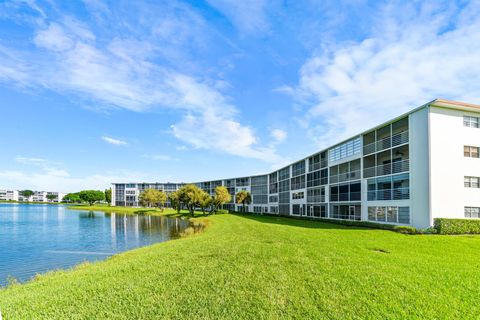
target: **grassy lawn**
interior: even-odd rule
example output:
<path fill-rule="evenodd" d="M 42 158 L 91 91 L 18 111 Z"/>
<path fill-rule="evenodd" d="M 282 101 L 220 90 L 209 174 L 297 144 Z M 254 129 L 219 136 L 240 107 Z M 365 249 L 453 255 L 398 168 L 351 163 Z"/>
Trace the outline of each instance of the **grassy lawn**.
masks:
<path fill-rule="evenodd" d="M 393 319 L 417 318 L 426 319 L 475 319 L 480 313 L 480 236 L 405 235 L 387 231 L 273 217 L 226 215 L 208 216 L 209 227 L 200 234 L 123 253 L 102 262 L 80 266 L 71 271 L 54 272 L 24 285 L 16 285 L 0 291 L 0 307 L 5 319 L 250 319 L 292 318 L 303 319 Z"/>

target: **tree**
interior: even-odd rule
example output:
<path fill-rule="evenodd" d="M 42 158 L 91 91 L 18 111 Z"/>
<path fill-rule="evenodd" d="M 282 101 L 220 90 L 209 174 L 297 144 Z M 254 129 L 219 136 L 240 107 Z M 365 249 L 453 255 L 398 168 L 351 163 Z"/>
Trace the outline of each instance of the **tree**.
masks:
<path fill-rule="evenodd" d="M 212 198 L 208 193 L 203 190 L 200 190 L 198 197 L 198 205 L 201 209 L 204 215 L 205 214 L 206 207 L 207 209 L 212 203 Z"/>
<path fill-rule="evenodd" d="M 170 193 L 169 197 L 170 203 L 172 207 L 172 208 L 176 209 L 178 214 L 180 214 L 181 207 L 181 203 L 179 197 L 179 192 L 177 191 Z"/>
<path fill-rule="evenodd" d="M 228 190 L 225 186 L 217 186 L 215 189 L 215 195 L 212 200 L 213 210 L 215 212 L 222 206 L 227 203 L 231 202 L 231 196 Z"/>
<path fill-rule="evenodd" d="M 112 190 L 110 189 L 106 189 L 104 193 L 105 193 L 105 198 L 106 202 L 110 205 L 111 204 L 112 194 Z"/>
<path fill-rule="evenodd" d="M 153 189 L 146 189 L 140 194 L 139 199 L 141 206 L 146 207 L 156 207 L 163 208 L 163 206 L 166 201 L 167 197 L 165 192 L 159 190 Z"/>
<path fill-rule="evenodd" d="M 66 195 L 65 195 L 63 199 L 64 202 L 77 203 L 81 202 L 81 200 L 78 193 L 70 193 Z"/>
<path fill-rule="evenodd" d="M 90 206 L 91 205 L 96 202 L 99 201 L 103 201 L 105 198 L 105 193 L 99 190 L 83 190 L 78 193 L 79 198 L 83 201 L 88 202 Z"/>
<path fill-rule="evenodd" d="M 194 214 L 195 208 L 199 206 L 201 189 L 197 187 L 198 186 L 191 184 L 189 184 L 182 187 L 178 190 L 180 202 L 187 208 L 191 216 L 195 215 Z"/>
<path fill-rule="evenodd" d="M 240 190 L 236 195 L 236 203 L 238 204 L 242 204 L 243 208 L 243 212 L 246 212 L 245 208 L 246 204 L 250 204 L 251 202 L 251 195 L 248 191 L 244 190 Z"/>
<path fill-rule="evenodd" d="M 46 197 L 48 200 L 52 201 L 57 199 L 58 197 L 57 195 L 53 194 L 47 194 Z"/>
<path fill-rule="evenodd" d="M 20 192 L 23 197 L 26 198 L 27 202 L 29 198 L 34 195 L 34 192 L 31 190 L 24 190 Z"/>

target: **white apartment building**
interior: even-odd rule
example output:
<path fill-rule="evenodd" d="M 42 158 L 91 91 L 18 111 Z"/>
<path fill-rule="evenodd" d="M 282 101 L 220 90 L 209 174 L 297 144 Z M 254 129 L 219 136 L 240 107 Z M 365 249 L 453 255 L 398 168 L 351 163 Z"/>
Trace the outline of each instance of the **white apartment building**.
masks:
<path fill-rule="evenodd" d="M 19 195 L 19 194 L 17 190 L 14 190 L 0 189 L 0 201 L 18 201 Z"/>
<path fill-rule="evenodd" d="M 252 196 L 252 202 L 248 207 L 249 212 L 313 218 L 342 219 L 408 225 L 420 228 L 431 227 L 434 218 L 480 218 L 480 105 L 437 99 L 409 112 L 269 174 L 195 183 L 201 188 L 212 194 L 216 186 L 225 185 L 233 196 L 240 190 L 248 190 Z M 112 188 L 112 205 L 125 206 L 138 206 L 138 197 L 144 189 L 153 188 L 171 192 L 185 184 L 171 183 L 113 183 Z M 233 201 L 224 208 L 241 212 L 242 207 Z"/>
<path fill-rule="evenodd" d="M 27 202 L 31 202 L 58 203 L 62 201 L 65 194 L 60 192 L 35 191 L 32 192 L 34 193 L 32 196 L 26 197 L 23 195 L 21 191 L 15 191 L 17 195 L 17 199 L 15 199 L 16 201 Z M 0 201 L 1 199 L 1 194 L 0 196 Z M 52 196 L 54 197 L 50 197 L 50 195 Z"/>

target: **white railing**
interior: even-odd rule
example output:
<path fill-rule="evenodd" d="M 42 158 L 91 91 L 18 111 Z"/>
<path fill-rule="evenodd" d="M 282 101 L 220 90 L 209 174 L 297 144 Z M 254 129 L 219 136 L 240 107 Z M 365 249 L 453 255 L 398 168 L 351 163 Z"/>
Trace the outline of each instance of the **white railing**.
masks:
<path fill-rule="evenodd" d="M 396 146 L 409 142 L 409 134 L 408 130 L 399 133 L 368 144 L 363 146 L 363 154 L 366 155 L 376 152 L 380 151 Z"/>
<path fill-rule="evenodd" d="M 409 159 L 405 159 L 407 160 L 395 161 L 395 162 L 377 166 L 375 167 L 364 168 L 363 175 L 364 178 L 393 174 L 409 171 Z"/>

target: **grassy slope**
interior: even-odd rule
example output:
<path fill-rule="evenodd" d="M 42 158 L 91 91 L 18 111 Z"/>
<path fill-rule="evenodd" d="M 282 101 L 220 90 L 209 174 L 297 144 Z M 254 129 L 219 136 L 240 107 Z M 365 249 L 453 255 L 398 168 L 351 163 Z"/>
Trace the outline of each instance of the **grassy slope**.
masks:
<path fill-rule="evenodd" d="M 209 216 L 210 225 L 203 234 L 138 249 L 115 256 L 104 262 L 78 267 L 74 271 L 53 273 L 25 285 L 15 286 L 0 291 L 0 308 L 7 319 L 92 319 L 107 318 L 111 319 L 192 318 L 248 318 L 252 319 L 279 318 L 334 318 L 338 319 L 393 318 L 476 318 L 480 313 L 480 236 L 414 236 L 379 230 L 343 227 L 324 223 L 280 218 L 225 215 Z"/>
<path fill-rule="evenodd" d="M 142 214 L 161 215 L 165 215 L 177 213 L 174 209 L 170 208 L 165 208 L 163 211 L 159 209 L 155 208 L 149 208 L 127 207 L 122 207 L 103 205 L 91 205 L 93 206 L 85 205 L 71 205 L 68 209 L 77 210 L 102 211 L 111 212 L 130 214 Z"/>

